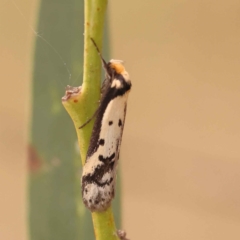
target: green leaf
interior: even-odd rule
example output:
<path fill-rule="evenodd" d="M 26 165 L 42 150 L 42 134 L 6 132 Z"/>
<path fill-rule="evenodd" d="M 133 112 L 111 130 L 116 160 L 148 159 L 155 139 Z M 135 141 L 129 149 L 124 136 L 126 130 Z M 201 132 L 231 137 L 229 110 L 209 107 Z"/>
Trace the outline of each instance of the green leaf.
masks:
<path fill-rule="evenodd" d="M 29 151 L 29 228 L 30 240 L 93 240 L 94 238 L 91 215 L 82 203 L 80 182 L 81 176 L 81 161 L 77 142 L 77 138 L 75 130 L 71 120 L 65 110 L 62 106 L 61 99 L 64 93 L 66 85 L 80 85 L 82 81 L 83 61 L 83 34 L 84 30 L 83 17 L 83 1 L 71 0 L 42 0 L 40 4 L 38 24 L 37 28 L 39 35 L 36 39 L 33 69 L 32 96 L 32 112 Z M 119 204 L 116 211 L 119 219 Z"/>

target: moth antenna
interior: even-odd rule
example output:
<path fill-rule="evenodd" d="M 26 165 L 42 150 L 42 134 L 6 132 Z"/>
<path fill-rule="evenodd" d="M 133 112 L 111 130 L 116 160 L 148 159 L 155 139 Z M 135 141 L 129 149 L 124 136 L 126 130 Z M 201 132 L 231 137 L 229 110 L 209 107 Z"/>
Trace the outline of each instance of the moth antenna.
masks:
<path fill-rule="evenodd" d="M 102 62 L 103 66 L 107 73 L 108 71 L 108 67 L 106 62 L 102 56 L 102 55 L 96 43 L 93 39 L 94 38 L 90 38 L 96 48 Z"/>

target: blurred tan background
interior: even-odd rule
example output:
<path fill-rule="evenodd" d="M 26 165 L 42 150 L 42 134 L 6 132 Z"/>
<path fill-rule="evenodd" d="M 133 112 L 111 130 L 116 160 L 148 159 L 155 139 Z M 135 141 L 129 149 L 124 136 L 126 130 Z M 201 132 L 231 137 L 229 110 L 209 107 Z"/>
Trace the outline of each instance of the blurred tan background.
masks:
<path fill-rule="evenodd" d="M 123 177 L 123 225 L 130 239 L 173 240 L 211 240 L 240 239 L 240 81 L 240 1 L 195 0 L 131 1 L 120 1 L 110 1 L 108 11 L 110 18 L 110 31 L 112 47 L 112 58 L 123 59 L 132 79 L 133 87 L 130 97 L 121 154 Z M 1 64 L 0 141 L 0 240 L 26 240 L 27 232 L 25 223 L 26 215 L 26 154 L 25 149 L 27 136 L 30 99 L 30 70 L 31 58 L 30 53 L 34 36 L 26 22 L 32 24 L 36 1 L 24 0 L 14 0 L 25 16 L 25 21 L 10 1 L 0 0 L 0 60 Z"/>

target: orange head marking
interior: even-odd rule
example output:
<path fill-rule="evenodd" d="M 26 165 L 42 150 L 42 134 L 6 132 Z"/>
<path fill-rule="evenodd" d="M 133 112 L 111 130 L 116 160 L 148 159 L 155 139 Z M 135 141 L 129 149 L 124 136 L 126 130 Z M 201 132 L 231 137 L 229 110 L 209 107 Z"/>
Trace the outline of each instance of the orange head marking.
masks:
<path fill-rule="evenodd" d="M 125 71 L 125 69 L 123 65 L 123 61 L 119 60 L 110 60 L 110 67 L 115 70 L 116 73 L 121 74 Z"/>

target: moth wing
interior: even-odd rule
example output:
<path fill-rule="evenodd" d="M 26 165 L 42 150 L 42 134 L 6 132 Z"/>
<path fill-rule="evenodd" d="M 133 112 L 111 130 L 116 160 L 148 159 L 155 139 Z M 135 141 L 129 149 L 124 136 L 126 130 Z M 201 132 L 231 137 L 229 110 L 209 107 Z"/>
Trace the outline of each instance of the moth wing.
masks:
<path fill-rule="evenodd" d="M 108 104 L 106 108 L 102 117 L 101 124 L 101 129 L 99 133 L 97 148 L 95 152 L 91 155 L 87 157 L 87 160 L 83 170 L 82 186 L 83 196 L 83 200 L 86 206 L 92 211 L 103 211 L 110 205 L 111 201 L 114 196 L 114 189 L 116 174 L 116 168 L 119 157 L 119 154 L 122 136 L 125 119 L 126 109 L 127 103 L 128 93 L 127 91 L 124 95 L 118 96 L 112 99 Z"/>

